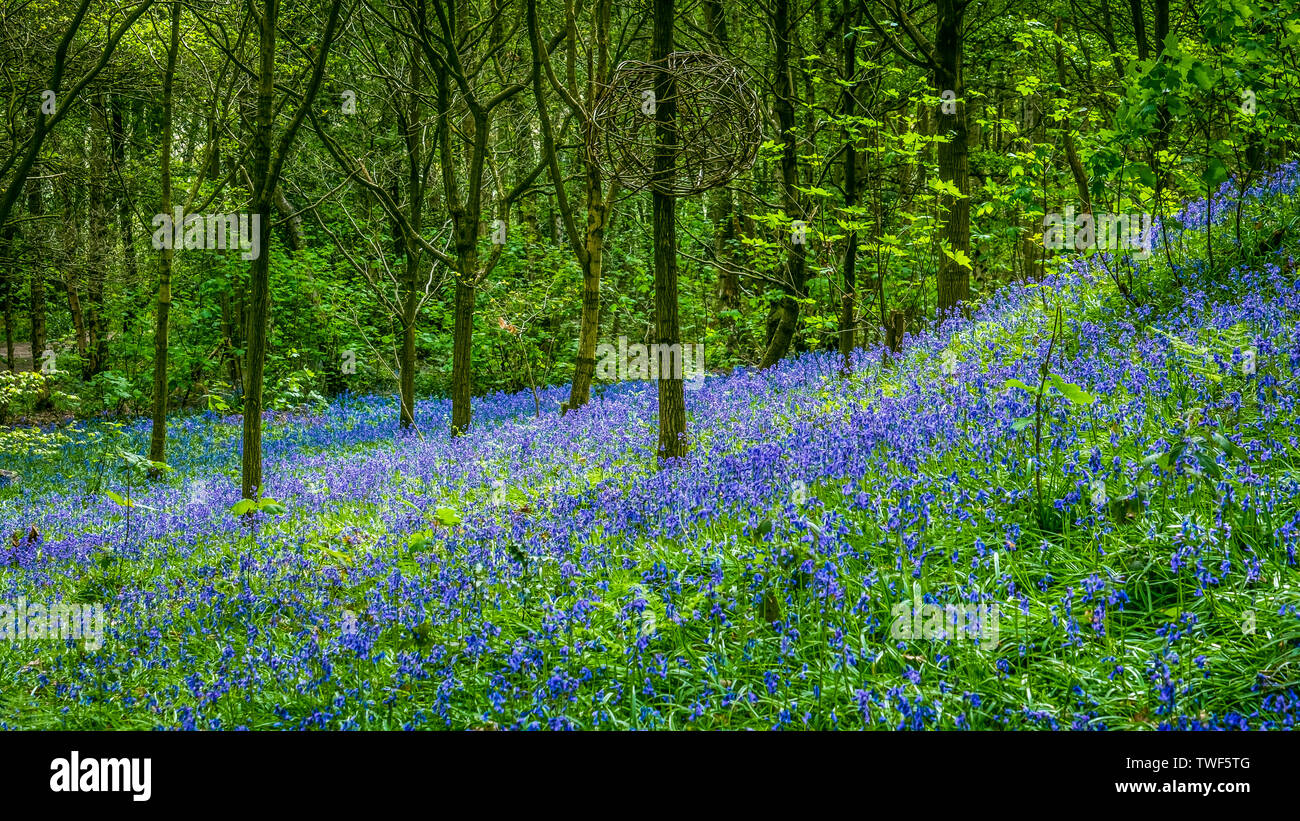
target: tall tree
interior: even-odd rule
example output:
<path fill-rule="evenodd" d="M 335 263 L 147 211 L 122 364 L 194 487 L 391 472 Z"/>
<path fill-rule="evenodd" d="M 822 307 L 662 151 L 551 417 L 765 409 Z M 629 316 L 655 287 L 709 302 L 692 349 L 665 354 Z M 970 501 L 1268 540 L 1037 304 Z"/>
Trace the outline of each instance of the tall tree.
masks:
<path fill-rule="evenodd" d="M 775 0 L 772 23 L 775 46 L 774 111 L 776 115 L 781 147 L 779 174 L 783 208 L 786 215 L 792 222 L 804 220 L 807 215 L 803 198 L 799 190 L 799 176 L 796 125 L 796 90 L 791 49 L 795 26 L 791 0 Z M 781 277 L 782 295 L 774 308 L 777 319 L 760 362 L 761 369 L 772 366 L 788 352 L 798 327 L 801 301 L 806 290 L 807 247 L 804 233 L 793 230 Z"/>
<path fill-rule="evenodd" d="M 844 0 L 841 19 L 842 67 L 842 106 L 845 134 L 843 181 L 844 201 L 850 220 L 843 263 L 841 309 L 839 323 L 839 347 L 843 362 L 843 369 L 847 372 L 851 367 L 851 355 L 856 343 L 856 268 L 858 249 L 858 239 L 853 210 L 858 206 L 859 190 L 857 167 L 857 128 L 854 121 L 857 114 L 856 87 L 855 83 L 857 58 L 855 33 L 852 23 L 852 0 Z"/>
<path fill-rule="evenodd" d="M 500 259 L 505 243 L 495 242 L 486 262 L 480 260 L 479 237 L 484 215 L 484 183 L 495 111 L 526 87 L 524 83 L 508 82 L 493 94 L 478 73 L 470 68 L 461 52 L 477 40 L 464 31 L 461 15 L 468 12 L 468 4 L 454 0 L 439 0 L 433 4 L 435 21 L 430 22 L 426 0 L 405 0 L 413 5 L 414 33 L 430 64 L 435 67 L 437 115 L 445 126 L 440 130 L 439 163 L 443 178 L 443 198 L 452 221 L 455 267 L 451 429 L 454 435 L 468 431 L 472 416 L 473 366 L 473 330 L 479 281 L 489 275 Z M 464 108 L 464 143 L 458 158 L 453 139 L 456 132 L 450 121 Z M 519 189 L 501 199 L 498 218 L 504 221 L 511 197 L 518 195 Z M 491 14 L 501 14 L 503 10 L 497 7 Z"/>
<path fill-rule="evenodd" d="M 652 211 L 654 252 L 655 342 L 664 350 L 681 351 L 679 312 L 675 197 L 665 190 L 674 177 L 677 160 L 677 88 L 671 72 L 656 72 L 653 91 L 655 99 L 655 147 L 653 167 L 655 184 L 652 196 Z M 684 385 L 680 368 L 664 368 L 661 356 L 657 383 L 659 423 L 658 455 L 660 462 L 684 455 L 687 448 Z M 652 61 L 665 66 L 674 49 L 674 0 L 654 0 L 653 15 Z"/>
<path fill-rule="evenodd" d="M 172 302 L 171 283 L 173 268 L 173 250 L 170 243 L 164 243 L 159 255 L 159 267 L 154 345 L 152 421 L 149 460 L 160 463 L 165 461 L 166 443 L 166 418 L 168 407 L 169 382 L 168 377 L 170 311 Z M 170 35 L 162 86 L 162 135 L 159 153 L 161 200 L 161 214 L 172 215 L 172 184 L 171 161 L 173 148 L 174 84 L 176 65 L 180 42 L 181 3 L 173 0 L 170 11 Z"/>
<path fill-rule="evenodd" d="M 276 42 L 280 0 L 262 0 L 260 7 L 256 0 L 250 0 L 250 8 L 259 30 L 259 50 L 256 124 L 253 137 L 253 189 L 252 212 L 259 217 L 258 255 L 251 261 L 243 418 L 242 491 L 243 498 L 258 498 L 262 488 L 262 414 L 270 296 L 269 284 L 270 268 L 271 214 L 275 203 L 274 193 L 298 131 L 319 90 L 340 15 L 341 0 L 332 0 L 319 47 L 313 57 L 309 82 L 302 94 L 295 112 L 273 148 Z"/>
<path fill-rule="evenodd" d="M 527 16 L 533 56 L 532 78 L 545 159 L 555 191 L 556 201 L 567 239 L 582 272 L 583 286 L 579 341 L 573 380 L 567 405 L 571 410 L 589 402 L 591 384 L 595 373 L 595 355 L 600 327 L 601 293 L 605 233 L 609 223 L 611 204 L 617 189 L 617 180 L 610 180 L 609 190 L 605 192 L 601 171 L 593 155 L 590 115 L 602 84 L 608 81 L 610 37 L 611 0 L 598 0 L 594 9 L 592 55 L 588 65 L 586 103 L 582 104 L 574 71 L 569 73 L 569 85 L 561 84 L 552 67 L 539 27 L 536 0 L 527 0 Z M 544 76 L 566 103 L 575 119 L 580 122 L 583 142 L 584 199 L 586 219 L 583 233 L 578 232 L 565 185 L 543 83 Z M 565 0 L 565 45 L 570 67 L 574 64 L 577 47 L 577 30 L 573 2 Z"/>
<path fill-rule="evenodd" d="M 47 344 L 46 293 L 46 266 L 43 259 L 45 232 L 43 220 L 44 212 L 43 183 L 40 166 L 33 166 L 34 177 L 27 184 L 27 214 L 32 218 L 31 231 L 27 241 L 27 249 L 32 257 L 29 261 L 29 309 L 31 336 L 31 350 L 34 370 L 40 371 L 44 352 Z"/>
<path fill-rule="evenodd" d="M 933 39 L 925 36 L 897 0 L 882 0 L 918 53 L 914 53 L 877 19 L 868 6 L 863 6 L 873 28 L 906 61 L 930 72 L 932 85 L 947 99 L 938 107 L 937 130 L 942 137 L 937 154 L 939 177 L 943 184 L 938 203 L 945 216 L 945 229 L 942 236 L 946 252 L 940 255 L 937 283 L 937 307 L 940 318 L 950 314 L 969 297 L 970 265 L 970 222 L 967 107 L 963 78 L 964 15 L 970 0 L 935 0 L 935 33 Z"/>

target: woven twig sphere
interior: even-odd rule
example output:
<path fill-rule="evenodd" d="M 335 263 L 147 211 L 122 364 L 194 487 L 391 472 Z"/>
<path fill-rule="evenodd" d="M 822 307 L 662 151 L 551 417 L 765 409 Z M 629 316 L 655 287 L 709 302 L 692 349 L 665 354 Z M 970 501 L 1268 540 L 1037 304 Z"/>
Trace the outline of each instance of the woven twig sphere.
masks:
<path fill-rule="evenodd" d="M 630 191 L 651 188 L 665 194 L 684 197 L 724 185 L 753 166 L 761 136 L 761 121 L 758 97 L 749 87 L 739 69 L 725 58 L 706 52 L 676 52 L 657 62 L 624 61 L 617 67 L 611 81 L 599 97 L 592 114 L 590 143 L 596 164 Z M 664 102 L 653 97 L 657 79 L 667 71 L 675 81 L 677 139 L 671 147 L 676 156 L 675 173 L 657 181 L 654 171 L 656 124 L 654 108 Z"/>

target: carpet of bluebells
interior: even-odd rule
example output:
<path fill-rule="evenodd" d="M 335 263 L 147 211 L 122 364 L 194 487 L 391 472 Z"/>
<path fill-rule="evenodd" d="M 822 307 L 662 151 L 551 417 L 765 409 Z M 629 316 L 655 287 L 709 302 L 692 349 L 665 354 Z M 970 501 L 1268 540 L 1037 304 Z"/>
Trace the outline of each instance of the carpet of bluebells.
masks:
<path fill-rule="evenodd" d="M 399 432 L 393 398 L 344 398 L 317 414 L 267 416 L 264 493 L 284 507 L 238 517 L 239 418 L 182 415 L 169 422 L 170 474 L 130 485 L 115 448 L 146 450 L 149 421 L 79 425 L 56 456 L 3 455 L 24 481 L 0 493 L 0 600 L 99 602 L 108 609 L 107 638 L 97 651 L 72 640 L 0 645 L 0 728 L 344 729 L 1021 728 L 1291 728 L 1300 714 L 1300 289 L 1287 250 L 1215 272 L 1201 258 L 1208 215 L 1223 259 L 1233 251 L 1232 196 L 1189 205 L 1147 262 L 1101 255 L 1070 259 L 1043 284 L 1007 286 L 940 330 L 910 339 L 899 357 L 862 349 L 849 377 L 829 355 L 807 354 L 765 371 L 712 376 L 686 397 L 693 448 L 685 462 L 657 470 L 655 390 L 651 383 L 612 384 L 581 410 L 535 414 L 532 393 L 479 398 L 470 435 L 449 438 L 449 402 L 421 401 L 415 431 Z M 997 642 L 959 634 L 901 640 L 890 635 L 893 606 L 917 596 L 932 604 L 997 604 L 1001 614 Z M 1287 167 L 1249 191 L 1246 225 L 1263 236 L 1295 215 L 1296 167 Z M 1082 405 L 1049 388 L 1036 416 L 1035 395 L 1006 382 L 1036 384 L 1050 348 L 1050 370 L 1097 398 Z M 544 391 L 543 408 L 558 408 L 568 389 Z M 1064 332 L 1050 340 L 1058 305 Z"/>

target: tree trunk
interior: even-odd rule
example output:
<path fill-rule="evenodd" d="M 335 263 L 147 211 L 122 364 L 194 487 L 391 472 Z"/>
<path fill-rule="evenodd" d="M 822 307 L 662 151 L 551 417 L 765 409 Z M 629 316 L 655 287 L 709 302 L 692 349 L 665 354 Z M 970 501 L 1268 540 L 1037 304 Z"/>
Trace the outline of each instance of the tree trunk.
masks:
<path fill-rule="evenodd" d="M 851 22 L 851 0 L 844 0 L 842 26 L 843 70 L 843 83 L 842 103 L 845 119 L 844 200 L 849 222 L 854 223 L 857 218 L 851 211 L 858 203 L 856 131 L 853 120 L 856 116 L 856 104 L 854 78 L 856 74 L 856 37 Z M 856 264 L 858 239 L 856 228 L 850 227 L 848 231 L 843 268 L 843 289 L 839 329 L 839 346 L 845 373 L 851 370 L 851 357 L 856 341 Z"/>
<path fill-rule="evenodd" d="M 949 251 L 955 254 L 959 252 L 969 258 L 969 206 L 967 114 L 962 74 L 963 50 L 963 19 L 966 0 L 937 0 L 935 51 L 937 64 L 934 74 L 935 87 L 941 91 L 952 90 L 957 101 L 950 114 L 941 106 L 938 121 L 938 132 L 948 138 L 938 146 L 938 162 L 940 179 L 955 186 L 960 195 L 944 194 L 940 195 L 940 206 L 948 216 L 944 236 Z M 954 312 L 969 296 L 969 268 L 943 253 L 939 261 L 937 305 L 940 319 Z"/>
<path fill-rule="evenodd" d="M 30 294 L 29 303 L 33 370 L 40 372 L 44 352 L 47 344 L 46 331 L 46 298 L 45 275 L 48 261 L 42 258 L 44 222 L 40 219 L 44 214 L 44 205 L 41 188 L 42 180 L 30 178 L 27 182 L 28 190 L 28 212 L 32 219 L 32 236 L 28 237 L 27 246 L 36 252 L 30 266 Z M 34 176 L 39 177 L 41 173 L 40 166 L 33 166 L 32 171 Z"/>
<path fill-rule="evenodd" d="M 586 163 L 586 178 L 587 222 L 584 242 L 585 250 L 581 264 L 583 279 L 582 309 L 578 351 L 568 405 L 570 409 L 582 406 L 588 402 L 595 369 L 595 354 L 599 337 L 601 302 L 601 281 L 603 270 L 604 233 L 609 214 L 609 203 L 604 198 L 599 170 L 593 162 Z"/>
<path fill-rule="evenodd" d="M 77 284 L 72 277 L 68 276 L 63 280 L 69 309 L 73 325 L 77 349 L 79 356 L 84 363 L 87 359 L 88 353 L 86 325 L 84 311 L 82 307 Z"/>
<path fill-rule="evenodd" d="M 566 4 L 566 32 L 569 69 L 566 73 L 569 85 L 563 96 L 584 125 L 584 195 L 586 215 L 585 229 L 580 239 L 572 214 L 561 168 L 543 83 L 545 77 L 554 78 L 540 30 L 535 0 L 530 0 L 525 7 L 533 62 L 531 76 L 542 138 L 542 151 L 555 189 L 555 198 L 566 239 L 570 244 L 583 275 L 582 309 L 574 376 L 566 409 L 577 408 L 589 402 L 599 333 L 604 240 L 614 188 L 605 196 L 600 169 L 594 161 L 588 110 L 575 103 L 580 94 L 574 72 L 576 45 L 576 28 L 571 4 Z M 589 66 L 588 106 L 593 105 L 608 68 L 609 27 L 611 4 L 608 0 L 601 0 L 594 10 L 595 53 Z"/>
<path fill-rule="evenodd" d="M 123 95 L 115 95 L 112 110 L 112 126 L 111 133 L 114 180 L 123 184 L 111 186 L 116 198 L 118 225 L 125 269 L 128 297 L 122 320 L 122 336 L 129 339 L 133 334 L 138 316 L 136 310 L 138 303 L 137 290 L 140 286 L 138 264 L 133 235 L 132 201 L 125 183 L 126 138 L 124 122 L 125 101 Z"/>
<path fill-rule="evenodd" d="M 737 216 L 735 212 L 735 199 L 730 188 L 723 185 L 710 193 L 712 218 L 714 229 L 714 259 L 719 261 L 716 294 L 719 313 L 734 311 L 740 307 L 740 286 L 738 266 L 734 265 L 731 250 L 737 235 Z M 704 6 L 706 27 L 711 35 L 719 53 L 725 56 L 730 55 L 730 42 L 725 9 L 721 0 L 706 0 Z M 736 323 L 730 316 L 719 316 L 718 329 L 727 331 L 725 344 L 729 356 L 735 356 L 736 334 L 731 333 Z"/>
<path fill-rule="evenodd" d="M 801 219 L 804 213 L 797 189 L 798 177 L 795 119 L 794 86 L 790 54 L 792 26 L 790 16 L 790 0 L 775 0 L 773 27 L 776 40 L 775 57 L 775 83 L 776 95 L 773 107 L 777 117 L 782 147 L 780 166 L 784 211 L 792 220 Z M 792 239 L 784 266 L 782 285 L 784 294 L 774 307 L 768 344 L 760 361 L 760 369 L 772 366 L 788 352 L 797 330 L 800 311 L 800 301 L 805 289 L 806 263 L 806 243 Z"/>
<path fill-rule="evenodd" d="M 1092 204 L 1086 171 L 1080 159 L 1072 132 L 1069 118 L 1062 123 L 1063 141 L 1066 155 L 1081 203 L 1083 213 L 1092 214 Z M 1055 62 L 1058 82 L 1064 92 L 1066 81 L 1062 48 L 1058 39 L 1055 48 Z M 1059 16 L 1055 22 L 1055 33 L 1058 38 L 1062 35 L 1062 20 Z"/>
<path fill-rule="evenodd" d="M 476 230 L 458 229 L 459 239 L 457 246 L 459 268 L 456 278 L 454 310 L 452 396 L 452 434 L 459 435 L 468 431 L 472 416 L 472 339 L 476 294 L 476 280 L 478 264 Z"/>
<path fill-rule="evenodd" d="M 256 15 L 260 33 L 256 124 L 253 135 L 253 213 L 259 217 L 259 252 L 250 267 L 244 407 L 243 411 L 242 496 L 249 499 L 258 498 L 263 490 L 261 430 L 270 297 L 269 274 L 272 211 L 284 161 L 292 148 L 294 138 L 317 94 L 337 24 L 341 0 L 332 0 L 318 55 L 313 55 L 311 77 L 291 121 L 281 136 L 273 158 L 271 142 L 274 120 L 276 34 L 279 0 L 264 0 L 260 13 Z"/>
<path fill-rule="evenodd" d="M 656 188 L 652 200 L 652 215 L 655 252 L 654 273 L 655 305 L 655 340 L 659 345 L 680 346 L 677 257 L 675 222 L 675 197 Z M 659 424 L 658 456 L 660 463 L 684 455 L 687 449 L 684 386 L 680 369 L 665 374 L 661 359 L 658 378 L 658 402 Z M 654 178 L 666 185 L 673 177 L 677 158 L 676 87 L 670 74 L 660 73 L 655 75 L 656 148 L 654 158 Z M 653 61 L 664 61 L 673 50 L 674 0 L 654 0 Z"/>
<path fill-rule="evenodd" d="M 279 185 L 274 193 L 275 207 L 285 221 L 284 230 L 286 244 L 291 256 L 300 251 L 304 245 L 301 215 L 297 213 Z"/>
<path fill-rule="evenodd" d="M 405 291 L 402 308 L 402 345 L 399 364 L 401 401 L 400 426 L 409 430 L 414 424 L 416 349 L 416 335 L 420 297 L 420 280 L 421 250 L 415 242 L 407 241 L 405 235 L 399 232 L 399 242 L 405 253 Z M 422 161 L 420 90 L 421 71 L 418 50 L 413 50 L 410 71 L 410 109 L 405 118 L 405 131 L 403 135 L 407 148 L 408 172 L 407 191 L 410 230 L 418 236 L 422 228 L 424 189 Z"/>
<path fill-rule="evenodd" d="M 16 371 L 15 362 L 14 325 L 14 291 L 17 280 L 17 259 L 13 252 L 13 241 L 14 233 L 12 224 L 0 228 L 0 296 L 3 300 L 3 318 L 5 329 L 6 367 L 11 372 Z"/>
<path fill-rule="evenodd" d="M 152 424 L 149 459 L 156 462 L 165 462 L 166 440 L 166 417 L 168 409 L 169 382 L 167 373 L 169 334 L 169 318 L 171 303 L 171 279 L 173 263 L 173 249 L 166 246 L 160 250 L 154 349 Z M 179 29 L 181 6 L 179 2 L 172 2 L 169 47 L 163 81 L 163 116 L 160 157 L 161 213 L 172 214 L 171 154 L 173 145 L 173 89 L 176 61 L 179 48 Z"/>
<path fill-rule="evenodd" d="M 91 120 L 94 125 L 91 146 L 88 204 L 88 222 L 89 226 L 86 316 L 87 349 L 83 372 L 88 379 L 104 371 L 107 366 L 107 343 L 108 323 L 105 315 L 104 288 L 109 262 L 108 246 L 109 218 L 104 162 L 107 151 L 103 136 L 109 131 L 107 108 L 102 95 L 90 105 Z"/>
<path fill-rule="evenodd" d="M 259 65 L 256 121 L 253 137 L 253 213 L 260 216 L 260 252 L 250 267 L 248 316 L 245 337 L 247 341 L 243 419 L 242 496 L 254 500 L 260 496 L 263 482 L 262 472 L 261 429 L 269 305 L 269 247 L 274 184 L 270 179 L 271 169 L 276 34 L 279 0 L 265 0 L 258 20 L 260 31 Z"/>
<path fill-rule="evenodd" d="M 1145 62 L 1150 57 L 1150 49 L 1147 37 L 1144 10 L 1141 0 L 1129 0 L 1131 18 L 1134 30 L 1138 59 Z"/>

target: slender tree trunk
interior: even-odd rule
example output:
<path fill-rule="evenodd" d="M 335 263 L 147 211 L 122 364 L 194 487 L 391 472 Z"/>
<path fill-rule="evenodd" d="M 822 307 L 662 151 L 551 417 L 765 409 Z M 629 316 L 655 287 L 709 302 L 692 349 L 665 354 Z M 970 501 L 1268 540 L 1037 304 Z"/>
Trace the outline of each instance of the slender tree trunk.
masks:
<path fill-rule="evenodd" d="M 281 186 L 277 186 L 274 193 L 274 204 L 284 221 L 284 233 L 286 244 L 291 256 L 300 251 L 304 246 L 301 215 L 297 213 L 292 204 L 284 193 Z"/>
<path fill-rule="evenodd" d="M 276 36 L 279 0 L 265 0 L 259 15 L 260 40 L 256 122 L 253 137 L 253 213 L 260 216 L 259 254 L 250 267 L 249 304 L 245 337 L 247 341 L 243 419 L 242 494 L 244 498 L 259 499 L 262 489 L 262 417 L 265 359 L 267 342 L 269 305 L 269 247 L 274 184 L 271 178 Z"/>
<path fill-rule="evenodd" d="M 78 286 L 74 278 L 70 275 L 65 278 L 64 283 L 69 310 L 73 325 L 78 354 L 82 361 L 86 361 L 88 354 L 87 335 L 84 310 L 81 303 Z"/>
<path fill-rule="evenodd" d="M 601 304 L 601 281 L 603 269 L 604 232 L 608 221 L 609 205 L 605 199 L 599 170 L 592 161 L 586 164 L 586 184 L 587 218 L 584 243 L 585 251 L 581 264 L 583 280 L 582 308 L 578 351 L 568 405 L 570 409 L 582 406 L 589 401 L 591 385 L 595 370 L 595 354 L 599 336 Z"/>
<path fill-rule="evenodd" d="M 454 307 L 452 398 L 452 435 L 462 434 L 468 431 L 472 417 L 472 340 L 476 295 L 476 281 L 478 265 L 477 244 L 477 231 L 461 227 L 458 232 L 462 237 L 457 244 L 459 269 L 456 278 Z"/>
<path fill-rule="evenodd" d="M 804 213 L 797 189 L 798 178 L 793 70 L 790 54 L 793 25 L 790 13 L 790 0 L 775 0 L 773 22 L 775 45 L 776 96 L 773 107 L 777 117 L 782 147 L 780 166 L 783 201 L 786 214 L 793 220 L 802 219 Z M 760 361 L 760 368 L 770 367 L 780 360 L 790 348 L 797 330 L 800 311 L 799 299 L 804 295 L 806 271 L 806 243 L 792 240 L 783 271 L 783 295 L 774 308 L 770 321 L 769 341 Z"/>
<path fill-rule="evenodd" d="M 88 379 L 102 372 L 107 368 L 107 345 L 108 323 L 105 313 L 104 288 L 109 262 L 108 246 L 109 216 L 105 174 L 105 156 L 108 150 L 103 138 L 110 129 L 104 97 L 100 95 L 90 106 L 92 122 L 95 126 L 91 146 L 88 206 L 88 222 L 89 228 L 86 315 L 87 349 L 83 372 Z"/>
<path fill-rule="evenodd" d="M 542 139 L 542 149 L 555 190 L 555 199 L 566 237 L 579 264 L 583 279 L 582 306 L 577 356 L 567 409 L 576 408 L 588 403 L 595 370 L 595 354 L 599 337 L 604 240 L 614 188 L 605 196 L 601 172 L 592 157 L 593 147 L 589 141 L 584 142 L 584 193 L 586 224 L 582 237 L 578 236 L 561 169 L 549 110 L 544 90 L 544 78 L 554 77 L 539 26 L 536 0 L 528 0 L 526 11 L 533 62 L 532 80 Z M 583 123 L 584 140 L 590 138 L 587 118 L 598 93 L 598 85 L 607 74 L 611 0 L 601 0 L 594 10 L 595 53 L 589 65 L 588 108 L 584 109 L 576 103 L 579 93 L 575 77 L 576 27 L 571 3 L 566 3 L 567 71 L 568 86 L 564 96 Z"/>
<path fill-rule="evenodd" d="M 114 180 L 123 184 L 111 186 L 117 205 L 117 217 L 123 256 L 128 295 L 122 321 L 122 333 L 124 338 L 129 338 L 133 335 L 138 317 L 136 310 L 138 303 L 137 293 L 140 288 L 138 262 L 134 243 L 132 199 L 125 185 L 126 136 L 124 124 L 126 103 L 122 95 L 116 95 L 112 107 L 112 126 L 111 133 Z"/>
<path fill-rule="evenodd" d="M 43 355 L 47 345 L 46 330 L 46 293 L 45 272 L 49 262 L 43 258 L 44 223 L 40 218 L 44 215 L 44 205 L 41 187 L 43 181 L 31 178 L 28 182 L 28 214 L 33 218 L 31 233 L 27 240 L 28 249 L 36 252 L 28 267 L 30 272 L 30 290 L 29 303 L 33 370 L 40 372 Z M 40 166 L 32 166 L 33 176 L 39 177 L 41 172 Z"/>
<path fill-rule="evenodd" d="M 655 342 L 663 346 L 680 346 L 675 197 L 655 188 L 652 203 L 654 244 Z M 664 373 L 662 356 L 658 377 L 658 401 L 659 423 L 658 457 L 661 462 L 684 455 L 687 449 L 684 386 L 681 371 Z M 677 91 L 671 75 L 659 72 L 655 79 L 656 149 L 654 159 L 654 177 L 666 184 L 673 178 L 677 157 L 676 99 Z M 654 20 L 652 61 L 664 61 L 673 50 L 674 0 L 654 0 Z"/>
<path fill-rule="evenodd" d="M 1068 118 L 1062 123 L 1063 141 L 1066 155 L 1082 206 L 1082 213 L 1092 214 L 1092 205 L 1087 175 L 1078 153 L 1071 129 L 1071 124 Z M 1063 51 L 1058 39 L 1055 48 L 1055 62 L 1058 82 L 1064 91 L 1066 82 Z M 1063 32 L 1062 20 L 1059 16 L 1055 22 L 1055 34 L 1059 38 Z"/>
<path fill-rule="evenodd" d="M 9 371 L 15 372 L 14 315 L 14 292 L 17 280 L 17 259 L 13 252 L 13 241 L 14 233 L 12 224 L 0 228 L 0 295 L 3 299 L 3 318 L 5 329 L 6 366 Z"/>
<path fill-rule="evenodd" d="M 1129 0 L 1131 19 L 1133 25 L 1138 57 L 1139 61 L 1146 61 L 1150 55 L 1150 48 L 1147 37 L 1144 8 L 1143 10 L 1142 0 Z"/>
<path fill-rule="evenodd" d="M 155 462 L 165 462 L 166 440 L 166 422 L 169 388 L 168 373 L 169 316 L 172 299 L 171 282 L 173 262 L 173 250 L 168 242 L 160 251 L 154 348 L 152 422 L 149 459 Z M 179 44 L 180 2 L 172 2 L 169 47 L 163 81 L 163 117 L 160 156 L 161 214 L 172 214 L 171 156 L 173 145 L 173 86 Z"/>
<path fill-rule="evenodd" d="M 844 200 L 850 223 L 858 219 L 851 211 L 858 205 L 858 192 L 856 138 L 856 127 L 852 120 L 856 117 L 856 104 L 854 78 L 856 74 L 856 38 L 851 21 L 851 0 L 844 0 L 842 26 L 843 70 L 843 83 L 842 102 L 845 119 Z M 843 290 L 839 328 L 839 346 L 845 372 L 851 371 L 851 358 L 856 340 L 856 266 L 858 238 L 856 228 L 850 227 L 847 234 L 843 272 Z"/>
<path fill-rule="evenodd" d="M 731 189 L 723 185 L 710 193 L 714 232 L 714 259 L 719 261 L 716 294 L 719 313 L 718 328 L 726 332 L 725 342 L 729 356 L 734 356 L 736 347 L 735 321 L 729 313 L 740 307 L 740 290 L 739 267 L 733 264 L 732 245 L 736 238 L 738 217 L 735 212 L 736 204 Z M 728 56 L 730 52 L 730 41 L 726 13 L 721 0 L 706 0 L 704 6 L 706 26 L 720 54 Z"/>
<path fill-rule="evenodd" d="M 944 193 L 940 197 L 940 208 L 948 215 L 944 235 L 949 251 L 969 256 L 969 206 L 967 114 L 962 74 L 963 50 L 963 19 L 966 0 L 937 0 L 937 16 L 935 45 L 937 64 L 934 74 L 934 84 L 939 91 L 952 90 L 958 101 L 949 114 L 942 106 L 938 117 L 938 131 L 947 138 L 938 147 L 938 162 L 940 179 L 955 186 L 960 195 Z M 938 275 L 938 316 L 942 318 L 954 312 L 969 296 L 969 268 L 946 254 L 941 254 Z"/>
<path fill-rule="evenodd" d="M 413 242 L 408 242 L 403 234 L 398 232 L 399 240 L 405 251 L 405 291 L 402 309 L 403 342 L 400 359 L 400 389 L 401 399 L 400 424 L 403 429 L 409 429 L 414 423 L 416 352 L 416 336 L 420 295 L 420 281 L 421 249 Z M 412 50 L 412 61 L 410 69 L 410 109 L 404 118 L 408 165 L 407 194 L 409 212 L 408 219 L 412 231 L 418 235 L 422 228 L 424 190 L 422 161 L 420 89 L 421 73 L 418 50 Z"/>
<path fill-rule="evenodd" d="M 242 496 L 249 499 L 259 498 L 263 489 L 262 451 L 262 415 L 270 301 L 269 282 L 270 266 L 271 218 L 283 165 L 292 147 L 296 133 L 317 95 L 338 21 L 341 0 L 331 2 L 321 46 L 313 57 L 312 73 L 293 117 L 281 136 L 274 157 L 271 144 L 274 120 L 276 40 L 279 0 L 264 0 L 260 12 L 256 13 L 260 34 L 256 125 L 253 134 L 253 213 L 259 216 L 259 253 L 250 266 L 244 408 L 243 413 Z"/>
<path fill-rule="evenodd" d="M 1165 41 L 1169 33 L 1169 0 L 1154 0 L 1155 11 L 1154 32 L 1156 41 L 1155 46 L 1157 53 L 1163 58 L 1165 47 Z M 1168 147 L 1172 131 L 1173 121 L 1168 108 L 1162 99 L 1157 109 L 1157 131 L 1156 148 L 1157 154 L 1164 151 Z M 1158 168 L 1157 172 L 1161 177 L 1162 188 L 1167 173 L 1163 168 Z"/>

